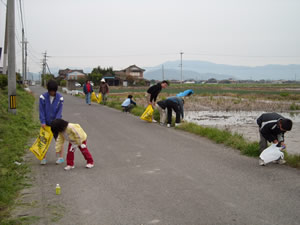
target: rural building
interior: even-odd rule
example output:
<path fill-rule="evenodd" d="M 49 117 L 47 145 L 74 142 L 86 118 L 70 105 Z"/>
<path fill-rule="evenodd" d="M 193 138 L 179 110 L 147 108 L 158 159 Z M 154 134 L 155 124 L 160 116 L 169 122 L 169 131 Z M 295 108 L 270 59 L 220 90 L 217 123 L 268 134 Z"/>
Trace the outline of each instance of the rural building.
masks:
<path fill-rule="evenodd" d="M 126 78 L 127 76 L 131 76 L 136 79 L 144 79 L 143 74 L 145 70 L 140 68 L 139 67 L 135 65 L 132 65 L 122 70 L 118 71 L 114 71 L 117 76 L 121 78 L 123 77 Z"/>
<path fill-rule="evenodd" d="M 79 72 L 84 74 L 83 70 L 74 69 L 74 70 L 67 68 L 68 69 L 60 70 L 59 70 L 58 74 L 60 78 L 65 79 L 63 80 L 67 80 L 67 75 L 70 73 L 75 72 Z"/>

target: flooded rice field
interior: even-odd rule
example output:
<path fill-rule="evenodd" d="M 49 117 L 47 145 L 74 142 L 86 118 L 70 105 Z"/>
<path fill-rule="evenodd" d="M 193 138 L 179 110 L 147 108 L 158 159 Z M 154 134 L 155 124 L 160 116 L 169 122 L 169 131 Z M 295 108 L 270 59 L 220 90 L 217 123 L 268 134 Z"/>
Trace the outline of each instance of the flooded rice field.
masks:
<path fill-rule="evenodd" d="M 247 140 L 254 141 L 259 141 L 258 125 L 256 123 L 256 119 L 265 111 L 221 111 L 206 110 L 202 111 L 185 111 L 185 120 L 188 122 L 193 122 L 200 125 L 214 127 L 231 131 L 233 133 L 238 133 L 244 136 Z M 294 154 L 300 154 L 299 140 L 300 130 L 300 113 L 278 113 L 287 118 L 290 118 L 293 122 L 293 127 L 291 131 L 285 133 L 285 142 L 287 146 L 287 152 Z"/>

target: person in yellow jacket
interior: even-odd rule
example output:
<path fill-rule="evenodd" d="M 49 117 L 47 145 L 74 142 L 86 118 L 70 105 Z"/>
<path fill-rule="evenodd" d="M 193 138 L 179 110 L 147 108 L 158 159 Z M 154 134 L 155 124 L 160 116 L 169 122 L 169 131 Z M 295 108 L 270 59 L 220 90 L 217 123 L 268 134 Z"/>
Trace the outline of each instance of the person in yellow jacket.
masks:
<path fill-rule="evenodd" d="M 69 141 L 67 157 L 67 166 L 63 169 L 68 170 L 70 170 L 75 168 L 74 163 L 74 153 L 77 148 L 80 150 L 87 162 L 86 168 L 90 168 L 94 167 L 94 162 L 92 156 L 89 151 L 86 145 L 87 140 L 87 136 L 86 134 L 79 124 L 76 124 L 70 123 L 62 119 L 56 119 L 52 121 L 51 126 L 51 130 L 56 141 L 56 152 L 60 152 L 63 151 L 63 145 L 65 140 Z"/>

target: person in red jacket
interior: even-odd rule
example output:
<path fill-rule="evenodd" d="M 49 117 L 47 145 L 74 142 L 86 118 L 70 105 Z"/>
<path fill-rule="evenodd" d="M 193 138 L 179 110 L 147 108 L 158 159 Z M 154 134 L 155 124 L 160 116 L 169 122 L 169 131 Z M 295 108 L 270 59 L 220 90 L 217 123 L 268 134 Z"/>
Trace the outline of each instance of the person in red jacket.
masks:
<path fill-rule="evenodd" d="M 86 103 L 90 105 L 91 105 L 91 94 L 93 91 L 92 85 L 91 85 L 89 80 L 88 79 L 84 85 L 83 90 L 84 94 L 85 92 L 86 99 Z"/>

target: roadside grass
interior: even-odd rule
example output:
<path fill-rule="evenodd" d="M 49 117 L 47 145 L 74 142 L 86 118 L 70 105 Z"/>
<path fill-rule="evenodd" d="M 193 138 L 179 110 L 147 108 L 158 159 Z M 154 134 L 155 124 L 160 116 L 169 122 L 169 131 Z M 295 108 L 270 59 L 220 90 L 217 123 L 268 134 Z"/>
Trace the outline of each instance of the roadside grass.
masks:
<path fill-rule="evenodd" d="M 244 139 L 245 138 L 241 135 L 236 133 L 232 134 L 230 131 L 217 129 L 218 128 L 206 127 L 200 126 L 194 123 L 186 123 L 186 122 L 175 128 L 182 130 L 202 136 L 214 141 L 217 143 L 222 144 L 241 151 L 242 154 L 253 157 L 258 157 L 259 155 L 259 146 L 258 142 L 250 142 Z"/>
<path fill-rule="evenodd" d="M 179 129 L 185 131 L 201 136 L 206 137 L 211 140 L 219 144 L 223 144 L 234 149 L 240 150 L 241 154 L 252 157 L 257 157 L 260 155 L 259 148 L 259 142 L 251 142 L 245 139 L 242 134 L 234 133 L 229 132 L 231 131 L 218 129 L 219 128 L 205 127 L 201 126 L 194 123 L 183 122 L 180 126 L 175 127 L 175 129 Z M 300 168 L 300 155 L 295 155 L 289 154 L 285 151 L 285 156 L 286 164 L 292 167 Z M 108 100 L 106 105 L 115 109 L 122 110 L 120 98 L 116 96 L 113 97 L 109 96 Z M 131 113 L 136 116 L 141 116 L 145 110 L 145 107 L 138 105 L 132 109 Z M 153 117 L 155 120 L 159 121 L 160 117 L 158 110 L 155 109 Z M 174 119 L 173 122 L 174 127 Z"/>
<path fill-rule="evenodd" d="M 20 224 L 14 222 L 10 223 L 7 219 L 9 216 L 10 211 L 14 204 L 14 201 L 18 195 L 18 192 L 24 187 L 28 186 L 25 179 L 26 175 L 30 170 L 28 166 L 23 161 L 24 151 L 29 149 L 28 140 L 36 134 L 39 126 L 37 122 L 35 121 L 33 116 L 35 111 L 34 102 L 35 101 L 34 96 L 26 92 L 21 88 L 17 88 L 17 111 L 16 115 L 8 113 L 8 104 L 7 89 L 3 90 L 0 90 L 0 161 L 0 224 Z"/>

